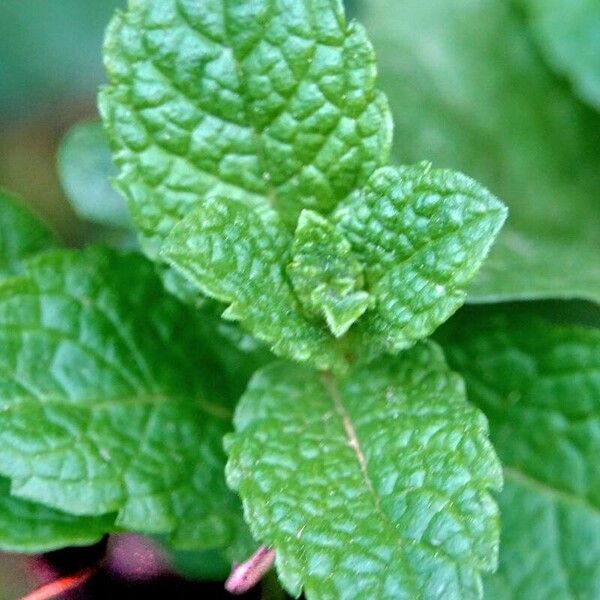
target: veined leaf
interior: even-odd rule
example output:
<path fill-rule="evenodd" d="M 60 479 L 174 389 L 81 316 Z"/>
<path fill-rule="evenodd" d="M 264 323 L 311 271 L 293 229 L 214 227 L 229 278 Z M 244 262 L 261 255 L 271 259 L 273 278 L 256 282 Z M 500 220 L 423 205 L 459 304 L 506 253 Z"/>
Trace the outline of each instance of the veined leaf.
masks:
<path fill-rule="evenodd" d="M 499 571 L 486 582 L 487 595 L 495 600 L 509 600 L 595 598 L 600 597 L 600 471 L 598 467 L 600 448 L 600 330 L 569 325 L 558 325 L 536 316 L 533 309 L 482 308 L 466 312 L 448 324 L 440 334 L 452 366 L 465 375 L 470 399 L 484 410 L 490 422 L 491 438 L 504 466 L 506 486 L 499 498 L 502 517 L 502 534 Z"/>
<path fill-rule="evenodd" d="M 105 58 L 110 84 L 100 95 L 100 108 L 111 137 L 120 171 L 120 188 L 125 192 L 137 226 L 158 250 L 163 239 L 180 219 L 202 204 L 208 191 L 232 198 L 273 205 L 285 221 L 293 225 L 302 207 L 327 212 L 387 160 L 391 139 L 391 124 L 386 100 L 375 88 L 375 57 L 362 26 L 345 22 L 341 1 L 244 0 L 195 2 L 172 0 L 130 0 L 128 12 L 115 16 L 106 39 Z"/>
<path fill-rule="evenodd" d="M 374 310 L 367 312 L 357 325 L 357 335 L 363 352 L 377 355 L 382 349 L 392 352 L 405 348 L 430 334 L 465 302 L 467 285 L 478 271 L 506 217 L 506 208 L 484 188 L 462 174 L 444 170 L 432 170 L 427 163 L 416 166 L 380 169 L 370 179 L 364 191 L 357 192 L 338 206 L 334 218 L 364 265 L 367 289 L 375 301 Z"/>
<path fill-rule="evenodd" d="M 44 250 L 54 247 L 56 243 L 54 236 L 35 216 L 8 193 L 0 189 L 0 277 L 19 272 L 23 260 Z"/>
<path fill-rule="evenodd" d="M 302 213 L 294 242 L 275 210 L 213 195 L 199 208 L 174 228 L 163 248 L 164 258 L 207 294 L 230 305 L 224 316 L 241 321 L 250 332 L 270 344 L 275 353 L 324 368 L 337 367 L 350 352 L 361 359 L 406 348 L 428 335 L 465 302 L 465 288 L 482 263 L 507 214 L 504 206 L 483 188 L 461 174 L 430 169 L 427 164 L 410 167 L 380 169 L 372 175 L 365 190 L 340 203 L 333 216 L 333 224 L 315 213 Z M 348 339 L 334 340 L 352 325 L 353 317 L 359 317 L 355 327 L 350 329 Z"/>
<path fill-rule="evenodd" d="M 285 265 L 290 261 L 291 235 L 282 223 L 277 213 L 267 206 L 250 207 L 246 203 L 212 195 L 204 201 L 204 205 L 175 227 L 163 249 L 164 257 L 205 293 L 230 305 L 223 315 L 228 319 L 241 321 L 254 335 L 270 344 L 274 352 L 302 361 L 309 361 L 320 368 L 329 368 L 341 361 L 332 337 L 324 326 L 313 323 L 303 315 L 284 273 Z"/>
<path fill-rule="evenodd" d="M 1 551 L 16 552 L 40 553 L 68 546 L 87 545 L 97 542 L 108 531 L 112 528 L 114 521 L 114 514 L 101 517 L 78 517 L 57 511 L 50 508 L 11 496 L 8 481 L 0 477 L 0 547 Z"/>
<path fill-rule="evenodd" d="M 496 560 L 498 533 L 497 509 L 487 489 L 501 487 L 501 468 L 487 439 L 487 424 L 482 414 L 466 402 L 462 380 L 447 368 L 438 346 L 424 343 L 405 353 L 358 369 L 339 382 L 328 374 L 322 376 L 302 366 L 279 362 L 256 373 L 234 416 L 236 433 L 226 438 L 228 483 L 242 495 L 246 518 L 256 539 L 276 549 L 278 574 L 287 591 L 297 596 L 303 588 L 308 599 L 390 599 L 437 598 L 462 600 L 481 597 L 480 570 L 493 570 Z"/>
<path fill-rule="evenodd" d="M 54 251 L 30 261 L 22 276 L 5 279 L 0 285 L 0 405 L 2 420 L 0 431 L 0 472 L 11 479 L 12 494 L 76 515 L 95 516 L 115 512 L 117 528 L 142 532 L 167 534 L 174 545 L 185 547 L 224 546 L 233 539 L 240 524 L 237 499 L 227 490 L 223 475 L 222 435 L 230 428 L 230 410 L 234 399 L 219 365 L 205 349 L 196 321 L 202 317 L 164 292 L 151 264 L 139 256 L 94 249 L 83 252 Z"/>

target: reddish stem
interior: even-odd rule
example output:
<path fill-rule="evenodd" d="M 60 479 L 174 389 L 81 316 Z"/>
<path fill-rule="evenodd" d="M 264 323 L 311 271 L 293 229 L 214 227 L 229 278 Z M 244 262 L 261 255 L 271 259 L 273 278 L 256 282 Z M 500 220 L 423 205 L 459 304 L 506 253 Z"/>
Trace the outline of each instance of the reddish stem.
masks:
<path fill-rule="evenodd" d="M 83 570 L 73 575 L 63 577 L 40 587 L 29 594 L 21 598 L 21 600 L 49 600 L 61 594 L 71 590 L 81 585 L 87 581 L 98 571 L 99 567 L 95 566 Z"/>
<path fill-rule="evenodd" d="M 275 551 L 265 546 L 261 546 L 248 560 L 241 564 L 234 566 L 230 575 L 225 584 L 225 589 L 232 594 L 242 594 L 248 591 L 258 584 L 263 577 L 271 568 L 275 559 Z"/>

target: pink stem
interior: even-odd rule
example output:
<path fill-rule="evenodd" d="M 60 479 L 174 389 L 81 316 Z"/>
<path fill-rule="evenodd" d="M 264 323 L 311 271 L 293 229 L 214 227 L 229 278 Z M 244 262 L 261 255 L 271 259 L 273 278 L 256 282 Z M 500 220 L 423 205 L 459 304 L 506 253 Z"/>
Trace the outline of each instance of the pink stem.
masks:
<path fill-rule="evenodd" d="M 275 558 L 275 551 L 265 546 L 261 546 L 250 558 L 243 563 L 235 566 L 225 584 L 225 589 L 232 594 L 241 594 L 245 593 L 256 586 L 273 565 Z"/>

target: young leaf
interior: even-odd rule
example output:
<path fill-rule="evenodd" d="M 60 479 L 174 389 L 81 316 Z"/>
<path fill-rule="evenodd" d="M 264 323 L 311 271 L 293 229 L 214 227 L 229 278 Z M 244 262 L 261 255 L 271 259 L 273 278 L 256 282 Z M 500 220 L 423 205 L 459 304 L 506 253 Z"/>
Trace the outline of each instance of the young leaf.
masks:
<path fill-rule="evenodd" d="M 284 275 L 284 266 L 290 261 L 291 236 L 276 212 L 269 207 L 250 207 L 245 203 L 214 195 L 206 198 L 204 204 L 174 228 L 163 248 L 163 256 L 206 294 L 229 304 L 224 316 L 232 320 L 239 320 L 256 336 L 270 344 L 274 352 L 302 361 L 308 360 L 320 368 L 328 368 L 339 362 L 333 339 L 325 328 L 308 320 L 303 314 Z"/>
<path fill-rule="evenodd" d="M 29 262 L 23 275 L 0 282 L 0 408 L 3 417 L 0 435 L 0 472 L 12 480 L 12 494 L 76 515 L 91 516 L 117 512 L 116 527 L 142 532 L 167 534 L 174 545 L 186 547 L 221 546 L 231 541 L 240 525 L 237 500 L 227 489 L 223 475 L 222 435 L 230 428 L 231 385 L 220 376 L 220 366 L 205 349 L 196 321 L 202 317 L 165 293 L 152 265 L 138 255 L 124 255 L 96 248 L 80 253 L 64 251 L 49 252 Z"/>
<path fill-rule="evenodd" d="M 554 324 L 549 320 L 536 317 L 533 309 L 488 309 L 466 312 L 443 329 L 440 335 L 448 352 L 450 365 L 464 373 L 470 398 L 484 410 L 490 421 L 491 438 L 503 462 L 506 486 L 499 498 L 502 517 L 502 534 L 499 571 L 486 582 L 488 597 L 501 600 L 596 598 L 600 593 L 600 472 L 597 467 L 600 450 L 600 330 Z"/>
<path fill-rule="evenodd" d="M 314 212 L 302 212 L 294 241 L 274 210 L 212 195 L 201 206 L 174 228 L 163 247 L 164 258 L 208 295 L 230 304 L 225 316 L 240 321 L 250 332 L 270 344 L 275 353 L 324 368 L 340 365 L 350 345 L 359 359 L 406 348 L 429 334 L 464 303 L 466 286 L 479 268 L 506 216 L 506 208 L 478 184 L 458 173 L 430 169 L 428 165 L 381 169 L 375 172 L 365 188 L 341 202 L 332 216 L 338 227 Z M 350 332 L 351 344 L 334 341 L 358 318 L 355 329 Z M 326 321 L 333 335 L 324 327 Z"/>
<path fill-rule="evenodd" d="M 53 234 L 30 212 L 8 193 L 0 189 L 0 277 L 20 272 L 22 261 L 28 257 L 55 246 L 56 242 Z"/>
<path fill-rule="evenodd" d="M 79 124 L 72 128 L 62 142 L 58 153 L 58 169 L 62 185 L 76 212 L 83 218 L 106 226 L 129 229 L 131 224 L 124 199 L 112 188 L 110 181 L 118 173 L 112 161 L 109 145 L 101 123 L 98 120 Z"/>
<path fill-rule="evenodd" d="M 7 552 L 41 553 L 67 546 L 90 545 L 101 539 L 104 534 L 112 528 L 114 521 L 114 514 L 100 517 L 78 517 L 57 511 L 10 495 L 9 482 L 0 477 L 0 550 Z"/>
<path fill-rule="evenodd" d="M 374 310 L 366 313 L 357 326 L 363 351 L 377 354 L 382 348 L 389 352 L 405 348 L 431 333 L 465 302 L 467 285 L 479 269 L 506 217 L 506 208 L 486 190 L 471 179 L 459 173 L 443 170 L 433 170 L 426 163 L 417 166 L 379 169 L 370 179 L 364 191 L 357 192 L 337 207 L 334 218 L 352 245 L 354 251 L 365 266 L 366 287 L 376 302 Z"/>
<path fill-rule="evenodd" d="M 295 596 L 304 589 L 308 600 L 338 598 L 440 598 L 462 600 L 481 597 L 480 571 L 495 567 L 499 531 L 496 507 L 487 490 L 501 486 L 501 468 L 487 439 L 487 424 L 481 413 L 466 403 L 462 380 L 447 368 L 439 347 L 425 342 L 396 358 L 389 358 L 357 370 L 338 383 L 330 374 L 320 375 L 298 364 L 277 363 L 256 373 L 235 414 L 236 433 L 226 438 L 228 483 L 241 494 L 247 519 L 256 539 L 276 550 L 278 575 L 286 589 Z"/>
<path fill-rule="evenodd" d="M 343 336 L 350 327 L 372 304 L 369 294 L 362 289 L 364 284 L 363 267 L 352 252 L 352 247 L 341 231 L 325 218 L 312 211 L 304 210 L 299 218 L 292 249 L 292 260 L 287 266 L 287 272 L 293 287 L 306 312 L 315 318 L 324 318 L 331 332 L 337 337 Z"/>
<path fill-rule="evenodd" d="M 176 0 L 130 1 L 128 12 L 117 15 L 109 29 L 105 46 L 105 61 L 111 85 L 101 93 L 100 108 L 111 137 L 120 171 L 119 185 L 126 194 L 137 226 L 157 250 L 175 223 L 203 202 L 208 192 L 276 207 L 285 222 L 293 224 L 302 207 L 327 212 L 387 160 L 391 139 L 391 123 L 385 98 L 375 88 L 375 57 L 362 26 L 345 22 L 341 0 L 289 2 L 282 0 L 183 2 Z"/>

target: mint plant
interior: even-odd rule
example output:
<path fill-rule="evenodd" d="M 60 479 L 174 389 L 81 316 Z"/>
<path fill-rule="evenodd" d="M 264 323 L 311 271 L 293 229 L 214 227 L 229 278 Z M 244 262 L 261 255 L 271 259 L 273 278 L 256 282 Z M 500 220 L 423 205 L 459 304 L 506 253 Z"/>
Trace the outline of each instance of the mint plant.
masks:
<path fill-rule="evenodd" d="M 170 551 L 210 551 L 217 562 L 238 563 L 226 586 L 242 593 L 274 564 L 283 590 L 310 599 L 454 599 L 499 598 L 592 597 L 600 591 L 600 576 L 578 549 L 581 536 L 600 554 L 595 471 L 586 471 L 597 449 L 600 340 L 595 329 L 558 322 L 531 309 L 509 305 L 466 309 L 443 325 L 465 302 L 469 288 L 507 217 L 506 207 L 467 175 L 425 163 L 391 166 L 392 120 L 386 96 L 377 87 L 376 56 L 362 25 L 347 21 L 339 0 L 208 0 L 131 0 L 108 27 L 104 55 L 109 81 L 99 94 L 99 106 L 117 170 L 114 185 L 126 200 L 130 216 L 104 186 L 111 167 L 99 124 L 83 125 L 68 137 L 58 158 L 65 188 L 79 212 L 105 225 L 136 229 L 140 248 L 125 250 L 98 245 L 79 250 L 64 250 L 45 226 L 5 192 L 0 203 L 0 548 L 28 552 L 92 543 L 108 533 L 133 532 L 156 536 Z M 524 520 L 536 532 L 552 527 L 554 534 L 522 558 L 532 533 L 524 531 Z M 562 576 L 561 553 L 579 579 L 574 584 Z M 103 207 L 89 199 L 100 190 L 108 198 Z M 504 525 L 498 570 L 501 512 Z"/>

